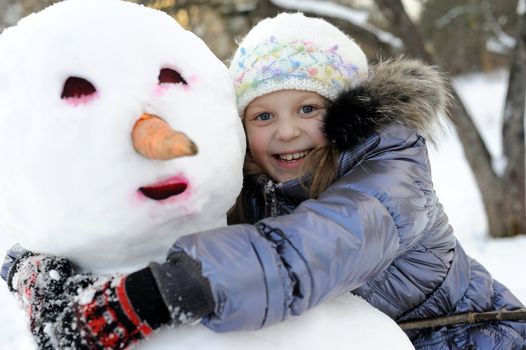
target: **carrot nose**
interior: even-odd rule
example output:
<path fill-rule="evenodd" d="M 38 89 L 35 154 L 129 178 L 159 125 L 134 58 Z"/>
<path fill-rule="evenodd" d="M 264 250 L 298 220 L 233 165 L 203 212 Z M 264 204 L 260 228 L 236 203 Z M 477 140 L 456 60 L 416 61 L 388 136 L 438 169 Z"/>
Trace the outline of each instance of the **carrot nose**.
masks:
<path fill-rule="evenodd" d="M 132 133 L 132 139 L 135 150 L 146 158 L 162 160 L 170 160 L 178 157 L 195 155 L 198 151 L 197 147 L 194 142 L 183 133 L 173 129 L 162 119 L 156 116 L 145 113 L 138 119 L 133 128 Z"/>

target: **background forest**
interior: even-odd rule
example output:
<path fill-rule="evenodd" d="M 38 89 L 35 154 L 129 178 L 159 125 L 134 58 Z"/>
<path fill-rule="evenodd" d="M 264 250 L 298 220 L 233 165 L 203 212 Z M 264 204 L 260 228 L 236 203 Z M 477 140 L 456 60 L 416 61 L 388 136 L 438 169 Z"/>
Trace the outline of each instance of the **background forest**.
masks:
<path fill-rule="evenodd" d="M 181 24 L 201 37 L 218 57 L 227 61 L 235 48 L 235 39 L 240 39 L 256 22 L 265 17 L 272 16 L 281 11 L 296 10 L 323 17 L 337 25 L 354 38 L 367 53 L 370 59 L 383 58 L 410 51 L 400 40 L 402 27 L 393 22 L 391 7 L 399 1 L 347 0 L 223 0 L 135 0 L 135 2 L 168 12 Z M 419 29 L 413 35 L 422 37 L 427 52 L 434 57 L 447 72 L 456 74 L 483 70 L 488 71 L 500 66 L 509 64 L 509 56 L 515 44 L 514 38 L 518 20 L 516 0 L 405 0 L 401 2 L 410 18 Z M 57 1 L 53 0 L 0 0 L 0 29 L 15 24 L 22 17 L 39 10 Z"/>

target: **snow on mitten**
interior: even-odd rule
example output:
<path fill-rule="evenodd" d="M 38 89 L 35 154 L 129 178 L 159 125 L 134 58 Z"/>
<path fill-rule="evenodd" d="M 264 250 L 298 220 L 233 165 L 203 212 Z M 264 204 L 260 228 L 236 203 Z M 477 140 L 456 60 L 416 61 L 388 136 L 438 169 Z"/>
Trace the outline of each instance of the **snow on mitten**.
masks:
<path fill-rule="evenodd" d="M 37 254 L 27 252 L 18 258 L 10 269 L 7 280 L 9 288 L 17 295 L 29 318 L 31 331 L 38 345 L 39 349 L 52 349 L 53 347 L 49 331 L 57 318 L 70 301 L 64 289 L 66 280 L 75 273 L 75 266 L 68 260 L 60 257 Z"/>
<path fill-rule="evenodd" d="M 72 298 L 71 307 L 66 308 L 63 314 L 59 316 L 55 329 L 55 338 L 58 339 L 59 348 L 82 349 L 126 349 L 152 334 L 156 328 L 169 324 L 173 326 L 192 323 L 214 311 L 214 299 L 207 279 L 202 276 L 200 264 L 184 253 L 173 254 L 164 264 L 153 263 L 148 267 L 125 276 L 95 277 L 88 285 L 76 286 L 78 276 L 71 277 L 65 289 L 79 292 Z M 162 286 L 163 294 L 161 295 L 159 286 Z"/>
<path fill-rule="evenodd" d="M 93 277 L 91 283 L 85 286 L 85 280 L 80 279 L 81 286 L 77 286 L 77 280 L 82 276 L 73 276 L 68 282 L 67 289 L 73 291 L 77 289 L 78 293 L 71 298 L 71 303 L 58 318 L 54 328 L 55 338 L 57 339 L 59 348 L 78 349 L 125 349 L 152 334 L 155 329 L 170 322 L 170 315 L 161 297 L 153 277 L 147 268 L 127 276 Z"/>

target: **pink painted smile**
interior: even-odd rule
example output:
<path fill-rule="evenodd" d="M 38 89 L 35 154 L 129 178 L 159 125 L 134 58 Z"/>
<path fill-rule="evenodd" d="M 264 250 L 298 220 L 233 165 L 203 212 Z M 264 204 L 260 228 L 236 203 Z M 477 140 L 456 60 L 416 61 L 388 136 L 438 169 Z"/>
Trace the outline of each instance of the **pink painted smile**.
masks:
<path fill-rule="evenodd" d="M 160 182 L 151 185 L 140 187 L 138 191 L 144 196 L 150 199 L 158 201 L 167 199 L 171 197 L 179 195 L 186 191 L 188 185 L 188 181 L 184 177 L 180 176 L 175 176 Z"/>

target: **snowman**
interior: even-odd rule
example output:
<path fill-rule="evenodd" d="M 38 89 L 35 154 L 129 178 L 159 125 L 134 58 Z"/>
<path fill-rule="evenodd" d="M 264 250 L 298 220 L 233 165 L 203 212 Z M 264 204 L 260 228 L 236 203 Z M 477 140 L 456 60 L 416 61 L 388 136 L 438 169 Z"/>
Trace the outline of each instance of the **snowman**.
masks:
<path fill-rule="evenodd" d="M 182 235 L 226 225 L 226 212 L 233 204 L 242 184 L 242 166 L 246 145 L 241 121 L 237 114 L 233 87 L 227 69 L 195 35 L 185 30 L 165 13 L 121 0 L 68 0 L 25 18 L 0 36 L 0 200 L 0 228 L 29 250 L 67 257 L 84 272 L 100 274 L 133 272 L 152 261 L 162 261 L 169 247 Z M 300 316 L 258 331 L 217 334 L 201 325 L 163 329 L 136 347 L 140 349 L 317 349 L 322 348 L 409 349 L 413 346 L 395 323 L 361 299 L 349 294 L 327 302 Z"/>

